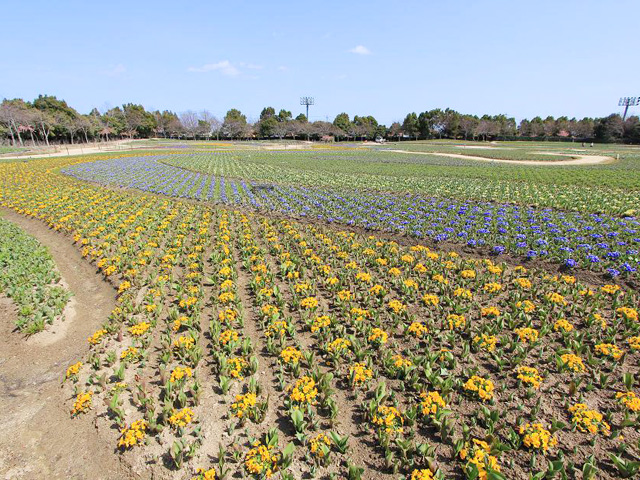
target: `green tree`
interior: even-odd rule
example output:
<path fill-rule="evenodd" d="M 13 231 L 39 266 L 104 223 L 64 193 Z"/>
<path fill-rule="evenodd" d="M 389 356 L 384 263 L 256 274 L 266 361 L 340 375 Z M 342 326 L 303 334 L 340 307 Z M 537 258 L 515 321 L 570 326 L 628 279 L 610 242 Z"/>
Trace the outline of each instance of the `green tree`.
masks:
<path fill-rule="evenodd" d="M 348 136 L 352 128 L 352 122 L 351 122 L 348 114 L 343 112 L 337 115 L 333 121 L 333 125 L 339 129 L 342 133 L 337 136 L 341 137 L 344 136 Z"/>
<path fill-rule="evenodd" d="M 402 127 L 404 134 L 410 136 L 408 137 L 413 137 L 417 140 L 419 133 L 420 133 L 419 128 L 418 117 L 415 112 L 407 114 L 403 122 Z"/>
<path fill-rule="evenodd" d="M 292 120 L 292 115 L 291 111 L 286 111 L 288 110 L 281 109 L 278 114 L 277 119 L 280 122 L 287 122 Z"/>
<path fill-rule="evenodd" d="M 264 120 L 275 116 L 275 109 L 272 107 L 264 107 L 260 115 L 260 120 Z"/>
<path fill-rule="evenodd" d="M 258 130 L 260 137 L 270 138 L 276 134 L 276 129 L 279 123 L 275 117 L 271 116 L 264 119 L 259 122 Z"/>

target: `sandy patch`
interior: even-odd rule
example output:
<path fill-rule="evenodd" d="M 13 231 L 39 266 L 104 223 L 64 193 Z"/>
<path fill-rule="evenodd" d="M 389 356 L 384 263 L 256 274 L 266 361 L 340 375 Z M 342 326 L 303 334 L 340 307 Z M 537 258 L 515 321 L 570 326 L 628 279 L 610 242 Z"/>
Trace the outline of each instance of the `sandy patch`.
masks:
<path fill-rule="evenodd" d="M 503 163 L 525 165 L 548 166 L 575 165 L 591 165 L 605 163 L 609 163 L 615 161 L 612 157 L 606 156 L 592 155 L 578 156 L 570 154 L 560 154 L 548 152 L 529 152 L 532 153 L 550 155 L 554 155 L 570 157 L 570 160 L 549 161 L 521 160 L 495 159 L 477 156 L 459 154 L 427 152 L 415 152 L 403 150 L 386 150 L 391 152 L 409 154 L 426 155 L 447 157 L 497 163 Z"/>

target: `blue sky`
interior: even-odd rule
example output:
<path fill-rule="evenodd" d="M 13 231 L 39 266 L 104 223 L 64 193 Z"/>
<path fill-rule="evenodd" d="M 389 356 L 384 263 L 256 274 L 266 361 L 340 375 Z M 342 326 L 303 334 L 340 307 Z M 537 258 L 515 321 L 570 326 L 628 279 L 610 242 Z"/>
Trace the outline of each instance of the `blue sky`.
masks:
<path fill-rule="evenodd" d="M 29 1 L 7 4 L 0 19 L 0 97 L 34 99 L 40 92 L 59 96 L 82 112 L 129 102 L 140 103 L 148 108 L 178 111 L 205 109 L 220 116 L 234 106 L 254 120 L 267 105 L 300 113 L 299 96 L 310 95 L 317 100 L 310 112 L 311 120 L 331 120 L 339 112 L 374 116 L 383 124 L 402 119 L 407 112 L 449 107 L 465 113 L 506 113 L 519 119 L 538 115 L 601 116 L 620 110 L 617 103 L 619 96 L 640 96 L 637 23 L 640 19 L 640 1 L 500 1 L 496 0 L 379 2 L 375 1 L 229 1 L 155 2 L 139 1 Z"/>

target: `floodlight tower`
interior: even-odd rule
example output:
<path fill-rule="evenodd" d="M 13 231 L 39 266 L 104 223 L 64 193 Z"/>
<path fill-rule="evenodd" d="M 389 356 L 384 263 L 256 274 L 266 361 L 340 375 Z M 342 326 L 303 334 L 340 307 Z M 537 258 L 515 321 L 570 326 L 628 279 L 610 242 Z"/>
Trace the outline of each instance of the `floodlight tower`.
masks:
<path fill-rule="evenodd" d="M 626 118 L 627 112 L 628 112 L 628 108 L 631 106 L 636 106 L 640 105 L 640 97 L 621 97 L 619 101 L 619 106 L 623 106 L 625 107 L 623 115 L 623 122 Z"/>
<path fill-rule="evenodd" d="M 305 105 L 306 107 L 306 116 L 308 122 L 309 120 L 309 107 L 310 105 L 314 105 L 314 97 L 300 97 L 300 105 Z"/>

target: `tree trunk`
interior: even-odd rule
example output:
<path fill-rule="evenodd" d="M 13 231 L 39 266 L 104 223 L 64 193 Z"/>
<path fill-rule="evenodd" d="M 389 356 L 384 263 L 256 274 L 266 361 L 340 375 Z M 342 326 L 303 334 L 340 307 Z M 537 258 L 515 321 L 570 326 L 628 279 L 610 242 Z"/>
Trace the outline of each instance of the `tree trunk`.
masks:
<path fill-rule="evenodd" d="M 45 139 L 46 145 L 49 146 L 49 143 L 48 138 L 49 134 L 47 130 L 45 128 L 44 123 L 41 123 L 41 127 L 43 134 L 43 135 Z"/>
<path fill-rule="evenodd" d="M 33 129 L 31 129 L 30 131 L 31 141 L 32 139 L 32 144 L 35 148 L 35 146 L 36 145 L 33 133 Z"/>
<path fill-rule="evenodd" d="M 12 145 L 15 147 L 17 146 L 16 144 L 16 140 L 14 135 L 13 130 L 11 123 L 8 123 L 8 125 L 12 141 Z"/>
<path fill-rule="evenodd" d="M 14 120 L 11 120 L 12 123 L 18 137 L 19 141 L 21 147 L 24 146 L 22 138 L 20 132 L 17 127 Z"/>

